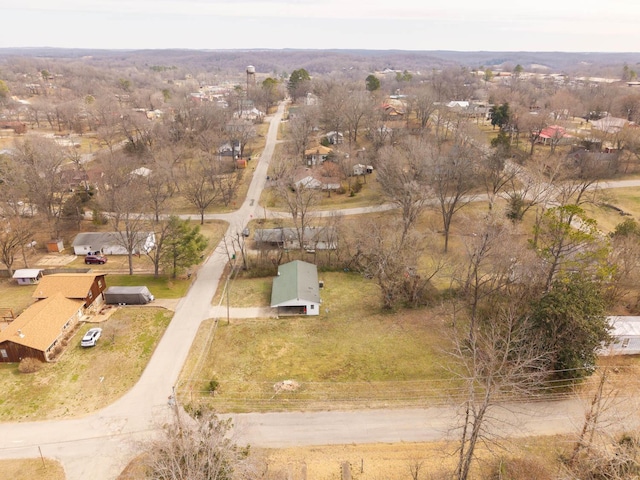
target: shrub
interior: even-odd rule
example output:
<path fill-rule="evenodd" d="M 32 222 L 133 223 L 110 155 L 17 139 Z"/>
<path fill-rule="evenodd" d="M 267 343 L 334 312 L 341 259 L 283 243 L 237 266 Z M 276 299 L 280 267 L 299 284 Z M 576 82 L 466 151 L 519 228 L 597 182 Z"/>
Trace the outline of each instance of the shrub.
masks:
<path fill-rule="evenodd" d="M 552 480 L 552 475 L 548 470 L 546 465 L 539 460 L 531 458 L 499 458 L 493 468 L 490 477 L 493 480 Z"/>
<path fill-rule="evenodd" d="M 219 381 L 215 379 L 211 379 L 207 386 L 207 391 L 213 396 L 219 387 Z"/>
<path fill-rule="evenodd" d="M 20 373 L 34 373 L 40 370 L 43 366 L 43 362 L 35 358 L 30 357 L 26 357 L 20 361 L 18 369 Z"/>
<path fill-rule="evenodd" d="M 108 223 L 108 219 L 105 215 L 100 212 L 95 208 L 92 211 L 92 221 L 94 225 L 105 225 Z"/>

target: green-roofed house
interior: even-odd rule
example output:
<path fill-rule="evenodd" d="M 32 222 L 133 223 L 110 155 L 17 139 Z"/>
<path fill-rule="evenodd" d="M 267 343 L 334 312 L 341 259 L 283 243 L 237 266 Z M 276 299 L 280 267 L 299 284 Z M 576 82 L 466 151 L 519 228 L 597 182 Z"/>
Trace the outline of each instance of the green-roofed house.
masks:
<path fill-rule="evenodd" d="M 306 262 L 297 260 L 279 266 L 278 271 L 278 276 L 274 278 L 271 299 L 271 308 L 278 308 L 278 315 L 319 315 L 320 305 L 319 283 L 316 265 Z"/>

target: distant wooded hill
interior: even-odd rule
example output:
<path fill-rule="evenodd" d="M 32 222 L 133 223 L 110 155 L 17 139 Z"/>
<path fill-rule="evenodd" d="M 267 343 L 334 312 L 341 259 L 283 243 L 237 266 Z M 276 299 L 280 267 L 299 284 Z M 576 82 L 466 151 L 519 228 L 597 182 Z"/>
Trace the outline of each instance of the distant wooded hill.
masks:
<path fill-rule="evenodd" d="M 640 63 L 640 53 L 554 52 L 489 52 L 374 50 L 299 50 L 293 49 L 271 50 L 175 50 L 171 49 L 157 50 L 107 50 L 40 48 L 0 48 L 0 60 L 12 57 L 23 57 L 80 59 L 98 65 L 112 65 L 125 64 L 177 66 L 201 71 L 205 70 L 225 72 L 234 71 L 244 71 L 247 65 L 254 65 L 257 72 L 273 74 L 286 73 L 299 68 L 304 68 L 312 74 L 326 74 L 331 72 L 349 70 L 372 72 L 388 69 L 422 72 L 454 66 L 464 66 L 468 68 L 501 68 L 508 70 L 519 64 L 527 71 L 542 71 L 546 70 L 576 75 L 603 76 L 610 74 L 620 74 L 621 67 L 626 64 L 635 69 Z"/>

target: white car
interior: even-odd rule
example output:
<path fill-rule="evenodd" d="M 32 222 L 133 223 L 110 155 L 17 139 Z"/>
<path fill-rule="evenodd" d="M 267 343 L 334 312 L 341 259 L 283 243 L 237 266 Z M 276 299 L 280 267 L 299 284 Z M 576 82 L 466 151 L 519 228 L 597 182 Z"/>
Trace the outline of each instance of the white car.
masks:
<path fill-rule="evenodd" d="M 86 332 L 81 341 L 81 347 L 91 347 L 95 346 L 97 341 L 100 337 L 102 332 L 102 328 L 92 328 Z"/>

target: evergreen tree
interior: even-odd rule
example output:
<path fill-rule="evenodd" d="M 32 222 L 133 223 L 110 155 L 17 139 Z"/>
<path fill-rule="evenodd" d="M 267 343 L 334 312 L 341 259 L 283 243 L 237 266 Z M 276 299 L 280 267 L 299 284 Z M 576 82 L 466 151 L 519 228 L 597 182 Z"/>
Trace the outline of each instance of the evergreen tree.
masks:
<path fill-rule="evenodd" d="M 161 256 L 162 263 L 166 269 L 170 270 L 172 278 L 176 277 L 178 273 L 191 266 L 197 263 L 202 253 L 206 248 L 208 241 L 205 236 L 201 234 L 199 225 L 191 226 L 189 220 L 182 220 L 178 217 L 172 216 L 169 221 L 168 231 L 164 240 L 163 249 Z"/>

